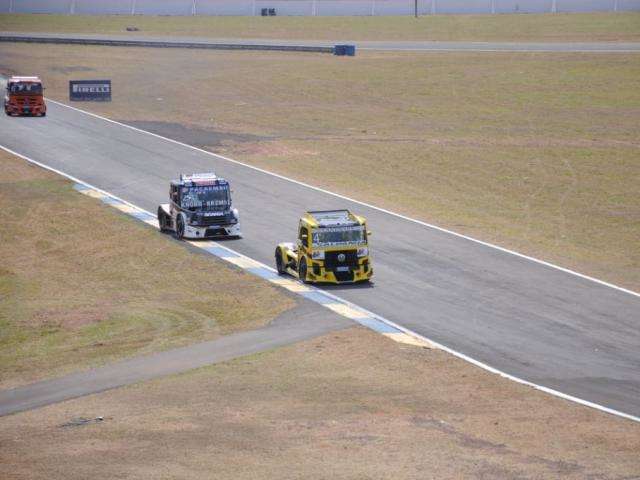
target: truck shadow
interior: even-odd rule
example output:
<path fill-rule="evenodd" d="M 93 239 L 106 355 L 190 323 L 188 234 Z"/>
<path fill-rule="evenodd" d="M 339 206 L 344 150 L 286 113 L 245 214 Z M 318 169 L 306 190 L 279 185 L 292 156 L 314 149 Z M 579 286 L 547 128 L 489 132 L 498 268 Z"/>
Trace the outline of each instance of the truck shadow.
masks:
<path fill-rule="evenodd" d="M 331 292 L 348 290 L 370 289 L 375 287 L 375 283 L 372 281 L 368 281 L 370 282 L 365 282 L 345 284 L 336 285 L 336 284 L 321 283 L 317 283 L 315 286 L 323 290 Z"/>

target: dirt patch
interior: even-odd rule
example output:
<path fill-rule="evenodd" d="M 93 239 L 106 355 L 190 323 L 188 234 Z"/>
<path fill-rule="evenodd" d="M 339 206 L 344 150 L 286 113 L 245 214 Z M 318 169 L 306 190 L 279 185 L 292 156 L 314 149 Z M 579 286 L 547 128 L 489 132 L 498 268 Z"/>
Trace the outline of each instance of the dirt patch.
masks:
<path fill-rule="evenodd" d="M 43 169 L 32 164 L 22 161 L 18 161 L 12 156 L 0 150 L 0 157 L 3 161 L 2 166 L 2 172 L 0 175 L 0 185 L 4 184 L 8 185 L 23 181 L 25 182 L 29 181 L 45 179 L 51 179 L 52 177 L 50 173 Z"/>
<path fill-rule="evenodd" d="M 6 77 L 15 76 L 13 75 L 18 75 L 18 72 L 5 65 L 1 64 L 0 65 L 0 75 Z M 4 79 L 0 78 L 0 85 L 2 85 L 5 89 L 6 87 L 6 83 Z"/>
<path fill-rule="evenodd" d="M 225 145 L 234 144 L 253 143 L 261 141 L 270 140 L 270 137 L 247 134 L 241 134 L 231 133 L 200 128 L 193 125 L 159 121 L 138 121 L 118 120 L 121 122 L 143 130 L 149 131 L 156 134 L 194 146 L 201 147 L 219 147 Z"/>
<path fill-rule="evenodd" d="M 220 478 L 247 479 L 253 478 L 410 479 L 565 479 L 569 480 L 635 478 L 640 470 L 640 425 L 547 395 L 480 370 L 441 351 L 400 345 L 365 329 L 355 328 L 262 354 L 247 357 L 180 375 L 87 397 L 0 419 L 0 462 L 8 468 L 9 478 L 83 478 L 90 472 L 93 479 L 162 477 L 192 479 Z M 64 423 L 75 425 L 71 428 L 59 428 Z"/>
<path fill-rule="evenodd" d="M 233 152 L 249 155 L 264 156 L 285 156 L 290 155 L 319 156 L 320 152 L 315 150 L 296 148 L 276 140 L 271 140 L 258 143 L 247 143 L 240 145 L 233 146 Z"/>
<path fill-rule="evenodd" d="M 108 319 L 112 313 L 112 306 L 108 304 L 94 305 L 90 307 L 73 309 L 65 308 L 48 308 L 34 312 L 28 323 L 28 326 L 53 327 L 68 329 L 72 330 Z"/>
<path fill-rule="evenodd" d="M 63 74 L 80 73 L 84 73 L 96 71 L 94 69 L 89 67 L 83 66 L 56 66 L 51 69 L 55 72 Z"/>

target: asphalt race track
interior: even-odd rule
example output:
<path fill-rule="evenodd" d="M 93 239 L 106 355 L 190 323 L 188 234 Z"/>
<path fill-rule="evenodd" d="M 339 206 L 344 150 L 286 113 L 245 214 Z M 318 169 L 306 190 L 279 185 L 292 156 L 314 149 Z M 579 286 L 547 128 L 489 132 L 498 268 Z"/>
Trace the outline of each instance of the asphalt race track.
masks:
<path fill-rule="evenodd" d="M 0 145 L 67 173 L 155 213 L 158 204 L 167 200 L 168 182 L 180 172 L 214 171 L 232 182 L 235 205 L 240 211 L 244 239 L 225 243 L 229 247 L 272 266 L 275 245 L 282 240 L 294 241 L 298 217 L 306 209 L 349 208 L 367 217 L 374 235 L 371 240 L 375 280 L 372 286 L 330 287 L 332 292 L 386 318 L 509 374 L 633 415 L 640 417 L 640 297 L 486 246 L 306 187 L 196 150 L 49 102 L 47 118 L 0 118 Z"/>

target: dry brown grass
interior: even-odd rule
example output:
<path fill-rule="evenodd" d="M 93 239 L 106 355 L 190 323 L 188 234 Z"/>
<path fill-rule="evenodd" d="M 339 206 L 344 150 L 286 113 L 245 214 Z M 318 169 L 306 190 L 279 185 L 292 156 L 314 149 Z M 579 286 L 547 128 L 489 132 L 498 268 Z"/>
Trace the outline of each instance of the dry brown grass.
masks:
<path fill-rule="evenodd" d="M 171 377 L 0 419 L 0 461 L 8 479 L 158 478 L 205 479 L 305 478 L 348 479 L 576 479 L 633 479 L 640 471 L 640 425 L 551 397 L 479 370 L 442 352 L 399 345 L 365 329 L 352 329 L 273 351 Z M 77 427 L 59 427 L 75 417 L 94 418 L 103 415 L 104 421 Z"/>
<path fill-rule="evenodd" d="M 0 389 L 137 354 L 142 354 L 209 339 L 232 332 L 261 326 L 295 303 L 292 299 L 252 276 L 230 268 L 210 256 L 197 253 L 99 202 L 74 192 L 68 181 L 0 151 L 0 222 L 2 226 L 0 248 Z"/>
<path fill-rule="evenodd" d="M 640 41 L 640 12 L 602 13 L 573 14 L 453 15 L 423 16 L 417 19 L 411 16 L 361 17 L 290 17 L 282 16 L 265 18 L 257 17 L 201 16 L 191 17 L 141 16 L 116 15 L 110 16 L 0 14 L 0 31 L 124 34 L 144 36 L 152 35 L 227 38 L 310 39 L 330 41 L 359 40 L 405 40 L 472 41 L 545 41 L 550 42 L 573 41 Z M 137 33 L 127 32 L 126 28 L 133 25 L 141 29 Z"/>
<path fill-rule="evenodd" d="M 114 80 L 115 97 L 112 103 L 84 105 L 88 109 L 120 120 L 174 122 L 211 132 L 198 142 L 223 154 L 538 257 L 635 289 L 640 289 L 640 198 L 636 179 L 640 176 L 640 62 L 637 55 L 535 54 L 409 54 L 367 53 L 346 59 L 310 54 L 202 52 L 166 50 L 83 48 L 51 46 L 2 45 L 0 70 L 43 75 L 52 98 L 66 99 L 69 78 L 108 77 Z M 224 134 L 251 134 L 269 138 L 257 141 L 239 141 Z M 186 90 L 180 86 L 186 74 L 195 88 Z M 222 142 L 212 140 L 221 134 Z"/>

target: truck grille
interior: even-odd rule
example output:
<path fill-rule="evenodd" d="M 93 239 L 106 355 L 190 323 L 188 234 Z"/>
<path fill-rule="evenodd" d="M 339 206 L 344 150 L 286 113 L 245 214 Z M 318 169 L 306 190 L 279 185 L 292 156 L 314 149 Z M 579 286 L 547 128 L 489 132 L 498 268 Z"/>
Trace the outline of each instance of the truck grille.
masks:
<path fill-rule="evenodd" d="M 358 259 L 356 250 L 346 250 L 340 251 L 325 252 L 325 268 L 331 270 L 332 270 L 339 266 L 348 266 L 354 268 L 358 268 Z M 345 259 L 342 263 L 337 259 L 340 254 L 345 254 Z"/>
<path fill-rule="evenodd" d="M 227 236 L 227 231 L 223 228 L 208 228 L 205 233 L 205 238 L 216 237 L 223 236 Z"/>
<path fill-rule="evenodd" d="M 338 282 L 353 282 L 354 278 L 354 274 L 353 270 L 348 272 L 334 272 L 335 277 Z"/>
<path fill-rule="evenodd" d="M 17 104 L 27 106 L 36 105 L 40 104 L 38 100 L 34 98 L 34 99 L 26 97 L 27 98 L 17 98 L 16 101 Z"/>
<path fill-rule="evenodd" d="M 226 215 L 222 216 L 200 216 L 194 217 L 194 224 L 203 226 L 222 225 L 227 225 L 235 223 L 235 218 L 231 215 Z"/>

